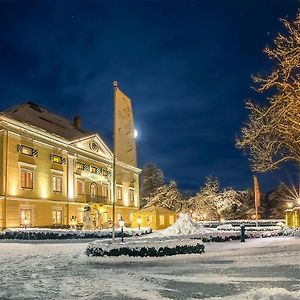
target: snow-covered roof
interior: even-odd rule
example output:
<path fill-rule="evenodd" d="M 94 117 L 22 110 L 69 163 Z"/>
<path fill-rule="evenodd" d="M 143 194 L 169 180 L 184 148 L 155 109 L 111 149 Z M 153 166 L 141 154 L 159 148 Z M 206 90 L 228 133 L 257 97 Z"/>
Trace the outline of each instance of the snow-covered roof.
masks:
<path fill-rule="evenodd" d="M 160 213 L 172 213 L 176 214 L 177 213 L 169 209 L 161 207 L 155 206 L 148 206 L 150 207 L 146 207 L 140 210 L 140 212 L 149 212 L 153 213 L 151 212 Z"/>
<path fill-rule="evenodd" d="M 32 102 L 28 102 L 16 106 L 7 110 L 2 113 L 3 114 L 18 121 L 23 122 L 28 124 L 42 129 L 53 134 L 55 134 L 65 138 L 69 140 L 81 137 L 85 135 L 88 135 L 92 133 L 87 133 L 82 130 L 77 128 L 70 122 L 66 119 L 56 114 L 50 112 L 38 105 Z"/>

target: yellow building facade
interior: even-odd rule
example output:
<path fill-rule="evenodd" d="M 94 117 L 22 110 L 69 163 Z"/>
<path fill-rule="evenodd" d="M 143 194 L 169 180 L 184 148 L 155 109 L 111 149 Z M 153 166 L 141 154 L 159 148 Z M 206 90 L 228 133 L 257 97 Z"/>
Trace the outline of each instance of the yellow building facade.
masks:
<path fill-rule="evenodd" d="M 159 207 L 155 206 L 152 206 L 141 209 L 139 212 L 134 212 L 132 222 L 132 227 L 136 228 L 139 227 L 150 227 L 155 230 L 165 229 L 166 228 L 172 225 L 176 222 L 177 218 L 177 213 L 166 208 Z"/>
<path fill-rule="evenodd" d="M 292 228 L 296 228 L 300 227 L 300 207 L 295 207 L 291 209 L 286 209 L 285 212 L 285 217 L 286 225 Z"/>
<path fill-rule="evenodd" d="M 82 131 L 80 127 L 80 120 L 77 116 L 72 123 L 59 116 L 50 112 L 31 102 L 29 102 L 0 113 L 0 229 L 28 226 L 33 227 L 82 227 L 84 206 L 91 205 L 94 228 L 105 228 L 110 226 L 112 222 L 113 164 L 113 154 L 97 133 L 87 133 Z M 131 226 L 133 214 L 139 208 L 139 177 L 141 169 L 116 161 L 116 222 L 122 217 L 125 221 L 126 226 Z"/>

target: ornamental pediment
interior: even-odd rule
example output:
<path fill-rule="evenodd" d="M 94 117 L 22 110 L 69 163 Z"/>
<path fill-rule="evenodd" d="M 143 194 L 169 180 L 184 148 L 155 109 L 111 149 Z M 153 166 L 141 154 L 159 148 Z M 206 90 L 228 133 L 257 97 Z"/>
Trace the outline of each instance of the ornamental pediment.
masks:
<path fill-rule="evenodd" d="M 100 156 L 108 159 L 112 159 L 113 155 L 109 148 L 100 137 L 98 134 L 94 134 L 86 137 L 81 138 L 71 141 L 71 143 L 70 144 L 76 147 L 86 151 Z"/>

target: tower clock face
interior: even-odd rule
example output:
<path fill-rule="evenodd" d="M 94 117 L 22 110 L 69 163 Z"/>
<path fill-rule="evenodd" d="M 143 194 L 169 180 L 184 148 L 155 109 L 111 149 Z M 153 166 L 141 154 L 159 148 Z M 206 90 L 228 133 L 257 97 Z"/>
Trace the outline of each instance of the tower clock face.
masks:
<path fill-rule="evenodd" d="M 89 144 L 91 150 L 97 152 L 98 152 L 99 148 L 100 147 L 96 144 L 98 143 L 92 142 Z"/>

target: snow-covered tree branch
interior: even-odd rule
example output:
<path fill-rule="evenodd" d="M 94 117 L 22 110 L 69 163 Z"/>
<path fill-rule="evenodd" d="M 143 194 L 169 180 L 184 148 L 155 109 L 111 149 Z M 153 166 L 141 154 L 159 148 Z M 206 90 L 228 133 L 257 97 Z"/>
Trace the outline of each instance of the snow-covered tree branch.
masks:
<path fill-rule="evenodd" d="M 245 126 L 241 130 L 241 136 L 236 143 L 237 147 L 248 151 L 252 165 L 253 170 L 260 172 L 264 172 L 278 168 L 283 163 L 289 161 L 294 161 L 300 164 L 300 56 L 300 12 L 298 12 L 295 22 L 290 22 L 286 20 L 281 20 L 286 28 L 287 34 L 278 34 L 274 41 L 274 48 L 267 46 L 264 50 L 269 59 L 274 60 L 276 64 L 274 69 L 269 76 L 265 77 L 259 76 L 252 77 L 256 85 L 255 90 L 260 93 L 267 92 L 273 93 L 266 106 L 262 106 L 255 104 L 250 100 L 246 103 L 246 107 L 249 111 L 249 120 Z"/>

